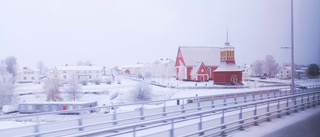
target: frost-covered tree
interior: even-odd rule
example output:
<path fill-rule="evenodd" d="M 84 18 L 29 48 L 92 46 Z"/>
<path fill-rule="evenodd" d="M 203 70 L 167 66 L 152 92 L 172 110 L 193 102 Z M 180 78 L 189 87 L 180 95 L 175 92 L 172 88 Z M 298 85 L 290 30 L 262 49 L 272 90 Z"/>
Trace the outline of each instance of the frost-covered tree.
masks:
<path fill-rule="evenodd" d="M 101 81 L 101 78 L 99 77 L 95 77 L 93 80 L 93 81 L 96 85 L 100 85 Z"/>
<path fill-rule="evenodd" d="M 89 81 L 89 78 L 86 76 L 82 76 L 80 79 L 80 81 L 82 84 L 83 85 L 87 85 Z"/>
<path fill-rule="evenodd" d="M 183 80 L 185 76 L 185 67 L 183 66 L 179 66 L 178 71 L 178 78 L 179 80 Z"/>
<path fill-rule="evenodd" d="M 270 76 L 268 77 L 272 77 L 276 75 L 279 71 L 279 64 L 277 63 L 276 62 L 273 56 L 271 55 L 267 55 L 265 58 L 264 64 L 264 68 L 265 72 Z"/>
<path fill-rule="evenodd" d="M 263 73 L 263 71 L 264 61 L 260 60 L 256 60 L 252 65 L 252 69 L 253 73 L 257 76 L 261 76 Z"/>
<path fill-rule="evenodd" d="M 81 92 L 82 88 L 80 84 L 79 83 L 78 79 L 75 74 L 73 74 L 68 81 L 67 87 L 66 89 L 66 93 L 69 100 L 74 101 L 79 100 L 81 97 Z"/>
<path fill-rule="evenodd" d="M 190 72 L 191 78 L 192 80 L 196 80 L 197 72 L 196 73 L 197 70 L 193 68 L 192 67 L 191 74 Z"/>
<path fill-rule="evenodd" d="M 14 94 L 14 90 L 13 79 L 11 74 L 7 72 L 7 68 L 6 64 L 2 63 L 0 65 L 0 108 L 4 105 L 9 105 L 16 102 L 17 97 Z"/>
<path fill-rule="evenodd" d="M 137 85 L 131 92 L 131 97 L 132 97 L 134 102 L 146 101 L 150 101 L 151 99 L 151 93 L 152 89 L 150 83 L 147 81 L 142 81 L 141 83 L 137 84 Z"/>
<path fill-rule="evenodd" d="M 61 86 L 60 81 L 58 78 L 53 77 L 49 77 L 44 81 L 44 85 L 43 87 L 44 91 L 47 95 L 47 101 L 51 101 L 58 102 L 56 101 L 61 101 L 64 99 L 61 97 L 60 86 Z"/>
<path fill-rule="evenodd" d="M 12 56 L 10 56 L 5 59 L 5 63 L 7 67 L 6 68 L 8 73 L 9 71 L 10 75 L 11 73 L 14 80 L 16 78 L 18 66 L 17 65 L 16 57 Z"/>
<path fill-rule="evenodd" d="M 107 84 L 111 84 L 113 80 L 112 77 L 113 76 L 107 76 L 106 75 L 105 80 Z"/>
<path fill-rule="evenodd" d="M 41 61 L 39 61 L 37 65 L 37 67 L 39 70 L 41 75 L 44 75 L 46 73 L 46 69 L 43 62 Z"/>

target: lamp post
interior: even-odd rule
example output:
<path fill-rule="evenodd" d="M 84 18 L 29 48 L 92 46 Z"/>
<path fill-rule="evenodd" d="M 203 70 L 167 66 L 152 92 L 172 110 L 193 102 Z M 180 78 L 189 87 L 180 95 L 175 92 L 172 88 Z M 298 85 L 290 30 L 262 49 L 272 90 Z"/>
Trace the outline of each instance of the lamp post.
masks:
<path fill-rule="evenodd" d="M 295 68 L 294 63 L 294 29 L 293 25 L 294 27 L 293 20 L 293 0 L 291 0 L 291 47 L 281 47 L 281 49 L 291 49 L 291 94 L 294 94 L 295 92 L 295 87 L 294 76 L 295 70 L 294 66 Z"/>
<path fill-rule="evenodd" d="M 291 93 L 294 94 L 295 92 L 294 74 L 295 70 L 294 65 L 294 31 L 293 16 L 293 0 L 291 0 Z"/>

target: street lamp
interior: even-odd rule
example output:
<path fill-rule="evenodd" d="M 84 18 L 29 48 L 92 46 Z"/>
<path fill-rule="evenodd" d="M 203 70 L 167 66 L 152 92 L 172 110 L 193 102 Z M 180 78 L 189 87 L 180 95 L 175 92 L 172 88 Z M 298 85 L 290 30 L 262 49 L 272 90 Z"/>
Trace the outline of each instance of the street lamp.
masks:
<path fill-rule="evenodd" d="M 291 0 L 291 47 L 280 47 L 283 49 L 291 49 L 291 93 L 294 94 L 295 92 L 294 74 L 295 70 L 294 65 L 294 31 L 293 16 L 293 0 Z"/>
<path fill-rule="evenodd" d="M 294 31 L 293 16 L 293 0 L 291 0 L 291 45 L 292 43 L 291 48 L 291 93 L 293 93 L 294 95 L 295 91 L 294 75 L 295 70 L 294 65 Z"/>

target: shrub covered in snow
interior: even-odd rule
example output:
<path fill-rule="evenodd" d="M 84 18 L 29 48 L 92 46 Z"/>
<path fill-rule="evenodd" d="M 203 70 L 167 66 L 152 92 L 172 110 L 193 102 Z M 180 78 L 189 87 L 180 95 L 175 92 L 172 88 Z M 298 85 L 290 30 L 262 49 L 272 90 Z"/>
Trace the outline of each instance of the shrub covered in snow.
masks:
<path fill-rule="evenodd" d="M 94 78 L 93 82 L 97 85 L 100 85 L 101 81 L 102 80 L 98 77 Z"/>
<path fill-rule="evenodd" d="M 49 77 L 44 81 L 44 85 L 43 87 L 44 91 L 47 95 L 47 101 L 61 101 L 64 99 L 60 96 L 60 92 L 61 93 L 59 89 L 61 85 L 59 79 L 54 77 Z"/>
<path fill-rule="evenodd" d="M 87 77 L 81 77 L 80 81 L 82 84 L 83 85 L 87 85 L 89 80 L 88 79 Z"/>
<path fill-rule="evenodd" d="M 107 84 L 111 84 L 112 82 L 112 77 L 111 76 L 107 76 L 106 78 L 106 82 Z"/>
<path fill-rule="evenodd" d="M 132 97 L 134 102 L 146 101 L 150 101 L 151 99 L 151 93 L 152 89 L 148 81 L 143 81 L 140 83 L 135 87 L 134 88 L 130 93 L 131 93 L 131 97 Z"/>

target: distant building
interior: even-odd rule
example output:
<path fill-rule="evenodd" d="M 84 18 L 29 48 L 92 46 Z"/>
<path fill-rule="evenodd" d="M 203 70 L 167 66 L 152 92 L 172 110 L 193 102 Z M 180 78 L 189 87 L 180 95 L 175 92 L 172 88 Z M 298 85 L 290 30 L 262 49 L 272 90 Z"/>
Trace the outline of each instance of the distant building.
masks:
<path fill-rule="evenodd" d="M 17 75 L 17 82 L 20 83 L 39 83 L 40 81 L 40 70 L 38 69 L 32 69 L 27 67 L 23 67 L 22 70 L 19 71 Z"/>
<path fill-rule="evenodd" d="M 177 55 L 175 67 L 176 67 L 176 71 L 177 79 L 181 80 L 202 81 L 214 80 L 214 84 L 221 84 L 225 85 L 236 84 L 242 84 L 242 70 L 236 65 L 235 60 L 235 51 L 234 47 L 230 46 L 230 44 L 227 40 L 225 47 L 221 48 L 215 47 L 179 47 Z"/>
<path fill-rule="evenodd" d="M 219 52 L 220 48 L 216 47 L 182 47 L 182 46 L 178 48 L 178 51 L 175 65 L 176 69 L 176 78 L 180 80 L 195 81 L 204 81 L 213 80 L 213 74 L 214 70 L 218 67 L 220 61 L 219 58 Z"/>
<path fill-rule="evenodd" d="M 254 76 L 254 74 L 252 69 L 252 65 L 250 65 L 244 64 L 242 67 L 242 74 L 244 79 L 246 79 L 252 76 Z"/>
<path fill-rule="evenodd" d="M 291 67 L 285 66 L 287 67 L 282 67 L 276 77 L 280 79 L 290 79 L 291 77 Z"/>
<path fill-rule="evenodd" d="M 69 80 L 72 75 L 75 74 L 79 81 L 82 78 L 86 78 L 90 81 L 95 80 L 93 79 L 97 78 L 101 79 L 103 75 L 105 72 L 105 68 L 102 66 L 70 66 L 67 65 L 63 66 L 56 66 L 53 72 L 55 76 L 62 80 L 66 81 Z"/>
<path fill-rule="evenodd" d="M 124 73 L 124 74 L 133 76 L 137 76 L 142 75 L 142 72 L 143 74 L 145 67 L 149 64 L 138 63 L 137 64 L 131 65 L 125 65 L 121 67 L 121 69 Z"/>

